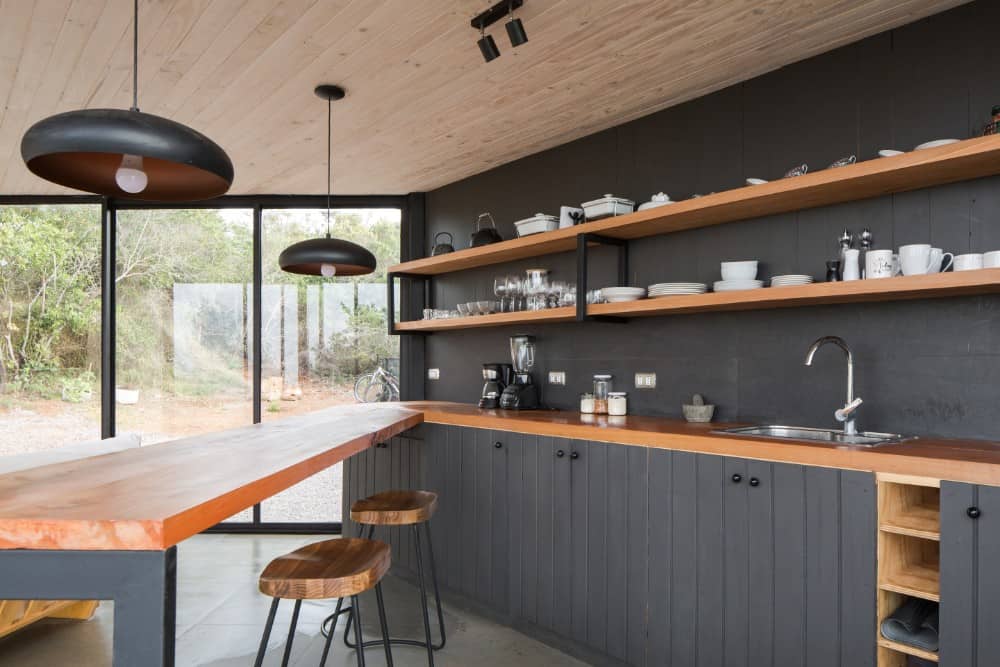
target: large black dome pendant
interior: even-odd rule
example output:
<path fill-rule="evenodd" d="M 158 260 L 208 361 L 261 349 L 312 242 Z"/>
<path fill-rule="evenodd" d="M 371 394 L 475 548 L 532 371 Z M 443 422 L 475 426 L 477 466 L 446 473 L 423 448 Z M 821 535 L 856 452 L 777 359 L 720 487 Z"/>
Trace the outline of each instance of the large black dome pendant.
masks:
<path fill-rule="evenodd" d="M 162 117 L 133 110 L 107 109 L 89 109 L 61 113 L 42 120 L 31 127 L 22 139 L 21 152 L 26 165 L 34 174 L 59 185 L 102 195 L 154 201 L 182 201 L 214 198 L 227 192 L 234 178 L 233 165 L 224 150 L 204 135 L 184 125 Z M 147 185 L 139 192 L 126 192 L 119 185 L 115 177 L 126 155 L 142 157 L 141 166 L 147 177 Z"/>
<path fill-rule="evenodd" d="M 138 0 L 134 0 L 133 47 L 133 104 L 131 109 L 92 109 L 72 111 L 51 116 L 34 124 L 22 138 L 21 153 L 26 166 L 37 176 L 62 186 L 108 196 L 154 201 L 184 201 L 214 198 L 227 192 L 234 178 L 233 165 L 224 150 L 206 136 L 186 126 L 163 117 L 140 112 L 137 105 L 138 29 Z"/>
<path fill-rule="evenodd" d="M 329 277 L 338 276 L 353 276 L 371 273 L 376 269 L 376 258 L 370 251 L 363 247 L 347 240 L 332 238 L 330 232 L 330 204 L 332 184 L 332 165 L 331 161 L 332 149 L 332 101 L 342 99 L 345 94 L 343 89 L 334 85 L 319 85 L 314 91 L 317 96 L 328 101 L 328 130 L 327 163 L 328 170 L 327 189 L 327 233 L 325 238 L 315 238 L 296 243 L 283 250 L 279 257 L 279 265 L 282 270 L 291 273 Z"/>

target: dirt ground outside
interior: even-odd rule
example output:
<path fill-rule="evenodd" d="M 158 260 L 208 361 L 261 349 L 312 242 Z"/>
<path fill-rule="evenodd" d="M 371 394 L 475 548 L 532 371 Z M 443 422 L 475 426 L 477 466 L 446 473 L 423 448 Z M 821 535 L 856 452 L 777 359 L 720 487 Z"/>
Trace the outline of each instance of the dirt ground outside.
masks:
<path fill-rule="evenodd" d="M 222 396 L 190 397 L 141 391 L 136 405 L 117 405 L 117 433 L 137 432 L 144 446 L 190 436 L 243 426 L 252 423 L 251 395 L 228 394 Z M 9 396 L 0 396 L 0 456 L 55 449 L 72 443 L 100 439 L 100 403 L 96 398 L 80 403 Z M 337 465 L 262 503 L 262 520 L 268 522 L 336 522 L 341 520 L 342 465 Z M 303 384 L 297 400 L 263 400 L 262 420 L 266 422 L 306 413 L 337 405 L 354 403 L 353 385 L 330 386 L 317 383 Z M 233 517 L 232 521 L 250 521 L 252 512 L 247 510 Z"/>

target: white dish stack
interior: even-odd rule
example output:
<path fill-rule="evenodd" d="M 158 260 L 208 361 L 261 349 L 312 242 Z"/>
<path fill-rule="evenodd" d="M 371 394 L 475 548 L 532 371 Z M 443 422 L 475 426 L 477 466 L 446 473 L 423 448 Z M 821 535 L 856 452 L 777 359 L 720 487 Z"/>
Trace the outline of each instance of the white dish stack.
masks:
<path fill-rule="evenodd" d="M 765 282 L 757 279 L 758 263 L 756 259 L 746 261 L 739 261 L 721 262 L 721 268 L 722 280 L 716 281 L 713 285 L 714 291 L 719 292 L 737 291 L 762 288 Z"/>
<path fill-rule="evenodd" d="M 677 295 L 704 294 L 707 290 L 707 285 L 703 283 L 688 283 L 681 282 L 677 283 L 661 283 L 648 286 L 648 294 L 649 298 Z"/>
<path fill-rule="evenodd" d="M 647 292 L 645 288 L 621 287 L 605 287 L 600 290 L 602 295 L 606 302 L 611 303 L 627 302 L 639 300 L 645 297 Z"/>
<path fill-rule="evenodd" d="M 773 276 L 771 280 L 771 287 L 777 287 L 798 286 L 810 284 L 814 282 L 813 277 L 808 275 L 794 274 Z"/>

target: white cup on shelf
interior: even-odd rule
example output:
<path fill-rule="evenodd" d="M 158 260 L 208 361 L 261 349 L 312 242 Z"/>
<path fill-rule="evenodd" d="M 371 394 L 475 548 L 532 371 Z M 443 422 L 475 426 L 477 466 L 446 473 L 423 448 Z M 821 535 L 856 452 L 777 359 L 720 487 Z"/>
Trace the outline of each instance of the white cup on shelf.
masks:
<path fill-rule="evenodd" d="M 872 279 L 891 278 L 894 274 L 894 267 L 893 254 L 892 250 L 868 250 L 865 257 L 866 271 L 866 278 Z"/>
<path fill-rule="evenodd" d="M 899 247 L 899 251 L 900 265 L 903 275 L 907 276 L 928 274 L 933 266 L 932 259 L 932 246 L 929 244 L 910 244 Z"/>
<path fill-rule="evenodd" d="M 949 252 L 945 252 L 940 248 L 931 248 L 931 264 L 929 273 L 937 273 L 945 271 L 952 266 L 954 259 L 954 254 Z M 947 263 L 944 262 L 945 257 L 947 257 Z"/>
<path fill-rule="evenodd" d="M 955 256 L 954 261 L 954 271 L 960 271 L 976 270 L 984 268 L 984 255 L 981 253 L 969 253 Z"/>

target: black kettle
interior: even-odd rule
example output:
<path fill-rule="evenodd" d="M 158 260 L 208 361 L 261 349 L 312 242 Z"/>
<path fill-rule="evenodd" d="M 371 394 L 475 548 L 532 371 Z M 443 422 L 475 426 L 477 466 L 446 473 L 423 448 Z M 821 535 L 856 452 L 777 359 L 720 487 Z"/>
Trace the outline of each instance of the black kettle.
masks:
<path fill-rule="evenodd" d="M 476 223 L 476 230 L 471 234 L 470 247 L 477 247 L 499 242 L 503 240 L 501 236 L 496 228 L 494 220 L 491 214 L 487 212 L 480 215 Z M 480 226 L 484 218 L 488 219 L 489 227 Z"/>
<path fill-rule="evenodd" d="M 453 237 L 451 233 L 445 231 L 437 233 L 434 237 L 434 245 L 430 255 L 432 256 L 442 255 L 456 251 L 453 245 Z M 448 243 L 439 243 L 438 240 L 443 235 L 448 237 Z"/>

